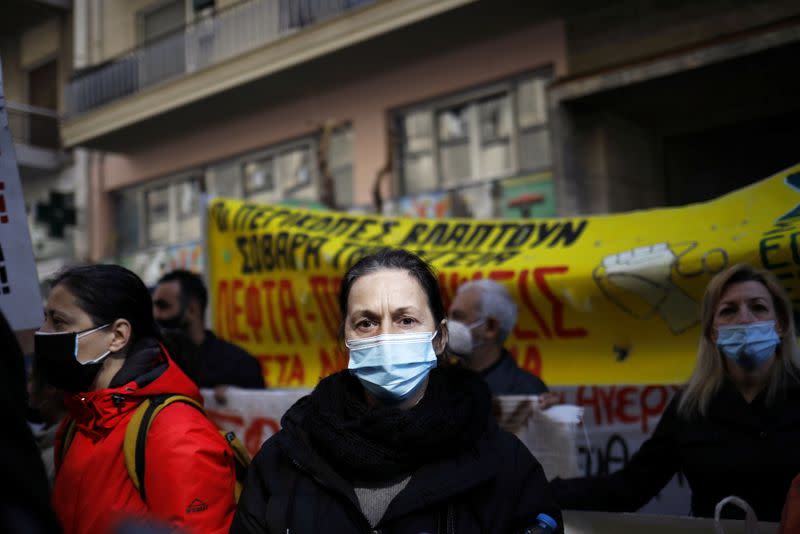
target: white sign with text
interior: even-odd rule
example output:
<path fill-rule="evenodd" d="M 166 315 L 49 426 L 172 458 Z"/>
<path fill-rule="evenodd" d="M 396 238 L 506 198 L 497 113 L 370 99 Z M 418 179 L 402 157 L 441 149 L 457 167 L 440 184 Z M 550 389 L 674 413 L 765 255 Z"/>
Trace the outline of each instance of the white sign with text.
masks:
<path fill-rule="evenodd" d="M 43 320 L 43 312 L 41 296 L 25 209 L 21 183 L 8 118 L 3 88 L 2 69 L 0 64 L 0 309 L 14 331 L 38 328 Z"/>

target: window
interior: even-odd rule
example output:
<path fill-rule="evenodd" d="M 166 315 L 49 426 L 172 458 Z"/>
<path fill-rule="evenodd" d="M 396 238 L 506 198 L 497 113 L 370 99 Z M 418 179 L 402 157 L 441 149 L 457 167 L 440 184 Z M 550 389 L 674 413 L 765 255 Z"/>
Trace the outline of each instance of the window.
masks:
<path fill-rule="evenodd" d="M 471 177 L 470 145 L 472 118 L 473 110 L 471 106 L 461 106 L 439 111 L 437 118 L 439 143 L 440 172 L 444 186 L 451 186 L 461 182 L 469 181 Z"/>
<path fill-rule="evenodd" d="M 201 237 L 200 216 L 200 207 L 201 179 L 197 177 L 193 177 L 181 182 L 172 185 L 176 196 L 175 203 L 176 207 L 175 211 L 177 216 L 177 233 L 176 240 L 180 242 L 199 239 Z"/>
<path fill-rule="evenodd" d="M 170 241 L 169 228 L 169 186 L 163 186 L 147 191 L 145 195 L 147 231 L 147 240 L 149 244 L 165 244 Z"/>
<path fill-rule="evenodd" d="M 478 103 L 479 124 L 481 141 L 479 156 L 481 167 L 481 175 L 487 177 L 495 177 L 505 175 L 513 172 L 512 157 L 512 115 L 509 94 L 489 96 Z"/>
<path fill-rule="evenodd" d="M 178 218 L 182 220 L 195 217 L 199 214 L 200 188 L 200 180 L 197 178 L 192 178 L 176 185 L 178 193 L 178 200 L 177 204 Z"/>
<path fill-rule="evenodd" d="M 522 173 L 547 169 L 551 163 L 545 96 L 545 87 L 551 77 L 549 73 L 543 72 L 401 111 L 396 117 L 399 131 L 397 174 L 401 177 L 399 194 L 404 195 L 470 186 L 518 175 Z"/>
<path fill-rule="evenodd" d="M 114 197 L 114 209 L 116 224 L 116 234 L 117 250 L 121 252 L 128 252 L 139 248 L 141 232 L 141 218 L 140 204 L 141 191 L 134 189 L 129 189 L 117 193 Z"/>
<path fill-rule="evenodd" d="M 130 188 L 116 192 L 113 196 L 115 211 L 117 253 L 129 253 L 152 246 L 160 246 L 198 240 L 201 236 L 200 196 L 203 191 L 203 178 L 199 175 L 184 176 L 160 181 L 154 184 Z"/>
<path fill-rule="evenodd" d="M 311 149 L 311 145 L 306 145 L 286 150 L 280 153 L 275 159 L 275 172 L 287 197 L 293 197 L 298 194 L 302 194 L 302 190 L 308 188 L 312 183 L 312 177 L 314 170 L 311 166 L 312 162 Z"/>
<path fill-rule="evenodd" d="M 335 202 L 337 207 L 350 207 L 353 203 L 353 174 L 352 151 L 352 130 L 350 126 L 335 129 L 331 135 L 328 150 L 328 155 L 329 169 L 334 181 L 335 195 Z"/>
<path fill-rule="evenodd" d="M 419 111 L 407 114 L 402 121 L 402 130 L 404 135 L 402 167 L 405 180 L 405 192 L 412 193 L 423 191 L 430 188 L 430 184 L 435 183 L 436 179 L 434 168 L 434 152 L 433 117 L 431 111 Z"/>
<path fill-rule="evenodd" d="M 200 195 L 204 192 L 228 198 L 245 198 L 254 202 L 275 203 L 290 201 L 305 205 L 318 205 L 320 198 L 317 161 L 318 138 L 306 137 L 185 173 L 114 193 L 118 254 L 128 254 L 152 247 L 181 244 L 198 240 L 202 237 L 200 205 Z M 332 131 L 328 148 L 329 168 L 334 179 L 337 205 L 343 207 L 351 206 L 353 197 L 352 130 L 348 125 Z"/>
<path fill-rule="evenodd" d="M 521 82 L 517 87 L 518 117 L 520 143 L 520 170 L 529 170 L 549 166 L 551 163 L 549 138 L 547 128 L 547 110 L 545 98 L 545 87 L 547 80 L 542 78 L 533 78 Z"/>
<path fill-rule="evenodd" d="M 244 179 L 244 194 L 246 198 L 255 202 L 275 203 L 284 200 L 297 200 L 314 202 L 319 200 L 319 191 L 317 181 L 317 163 L 314 154 L 317 146 L 315 140 L 308 139 L 302 141 L 278 146 L 267 150 L 257 155 L 244 158 L 241 166 Z"/>
<path fill-rule="evenodd" d="M 208 168 L 206 172 L 206 178 L 210 194 L 221 197 L 230 198 L 238 198 L 242 197 L 242 186 L 240 176 L 240 168 L 238 160 L 235 160 L 214 165 Z"/>
<path fill-rule="evenodd" d="M 245 195 L 249 198 L 258 193 L 265 192 L 271 193 L 276 190 L 273 169 L 274 159 L 270 156 L 262 159 L 251 161 L 245 164 L 243 168 L 245 181 Z"/>

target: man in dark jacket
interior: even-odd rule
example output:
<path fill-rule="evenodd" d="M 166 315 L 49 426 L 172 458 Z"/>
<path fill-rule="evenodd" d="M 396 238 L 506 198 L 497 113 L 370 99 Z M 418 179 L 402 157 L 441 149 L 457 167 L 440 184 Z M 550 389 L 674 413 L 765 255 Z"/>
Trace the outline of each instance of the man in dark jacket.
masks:
<path fill-rule="evenodd" d="M 498 283 L 490 280 L 476 280 L 461 285 L 449 309 L 449 316 L 451 323 L 456 322 L 466 326 L 462 330 L 467 337 L 463 351 L 455 350 L 463 359 L 466 366 L 480 373 L 488 384 L 493 395 L 537 395 L 549 391 L 540 378 L 518 367 L 511 354 L 503 346 L 504 342 L 511 333 L 517 321 L 517 305 L 504 287 Z M 451 328 L 451 349 L 455 348 L 459 330 Z"/>
<path fill-rule="evenodd" d="M 188 336 L 197 348 L 192 357 L 196 359 L 190 366 L 194 368 L 196 381 L 199 387 L 206 388 L 225 385 L 256 389 L 265 387 L 262 370 L 259 362 L 243 349 L 219 338 L 205 328 L 205 312 L 208 300 L 207 289 L 199 276 L 186 270 L 175 270 L 163 276 L 159 281 L 153 294 L 154 316 L 157 322 L 165 329 L 178 329 Z"/>

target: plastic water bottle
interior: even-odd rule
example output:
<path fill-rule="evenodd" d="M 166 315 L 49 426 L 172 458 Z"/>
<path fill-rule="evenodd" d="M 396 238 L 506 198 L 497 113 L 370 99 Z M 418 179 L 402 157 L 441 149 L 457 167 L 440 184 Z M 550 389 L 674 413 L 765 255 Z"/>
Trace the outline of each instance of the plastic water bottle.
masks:
<path fill-rule="evenodd" d="M 523 532 L 523 534 L 554 534 L 558 526 L 556 520 L 547 514 L 541 513 L 536 518 L 536 523 L 534 526 L 530 527 Z"/>

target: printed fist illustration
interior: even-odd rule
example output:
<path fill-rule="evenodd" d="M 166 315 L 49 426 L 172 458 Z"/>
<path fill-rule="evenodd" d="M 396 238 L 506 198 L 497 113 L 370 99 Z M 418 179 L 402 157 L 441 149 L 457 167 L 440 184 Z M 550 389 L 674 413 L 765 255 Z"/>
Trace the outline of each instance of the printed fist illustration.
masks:
<path fill-rule="evenodd" d="M 657 314 L 666 322 L 672 332 L 676 334 L 681 333 L 699 321 L 699 304 L 673 282 L 672 274 L 679 257 L 666 242 L 653 245 L 640 247 L 605 257 L 599 266 L 594 269 L 593 276 L 596 282 L 605 295 L 624 311 L 639 319 L 645 319 Z"/>

